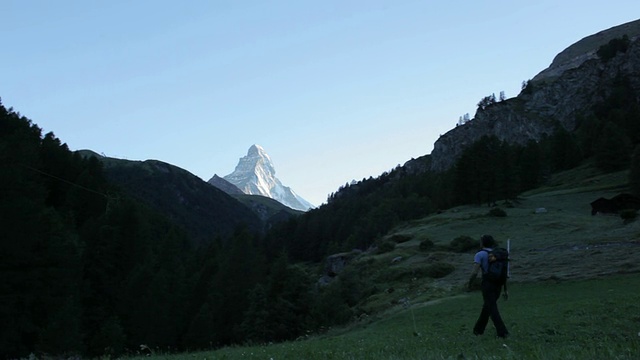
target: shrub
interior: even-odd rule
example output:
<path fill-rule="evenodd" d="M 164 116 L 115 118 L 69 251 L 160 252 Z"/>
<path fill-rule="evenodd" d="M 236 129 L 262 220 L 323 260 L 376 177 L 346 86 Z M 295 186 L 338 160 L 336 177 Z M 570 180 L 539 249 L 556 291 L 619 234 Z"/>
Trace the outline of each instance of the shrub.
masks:
<path fill-rule="evenodd" d="M 456 238 L 451 241 L 450 246 L 453 252 L 466 252 L 470 250 L 478 248 L 479 244 L 477 240 L 475 240 L 468 236 L 464 235 Z"/>
<path fill-rule="evenodd" d="M 397 244 L 406 242 L 412 239 L 412 237 L 408 235 L 399 234 L 395 234 L 390 237 L 390 241 L 394 242 Z"/>
<path fill-rule="evenodd" d="M 384 241 L 378 245 L 378 248 L 377 253 L 380 254 L 389 252 L 394 250 L 396 245 L 397 244 L 391 241 Z"/>
<path fill-rule="evenodd" d="M 537 87 L 531 80 L 527 80 L 522 82 L 521 93 L 524 94 L 531 94 L 535 91 Z"/>
<path fill-rule="evenodd" d="M 494 217 L 505 217 L 507 216 L 506 212 L 502 209 L 498 207 L 493 207 L 488 213 L 489 216 Z"/>
<path fill-rule="evenodd" d="M 427 251 L 433 248 L 434 244 L 431 240 L 427 238 L 421 241 L 419 246 L 419 250 L 423 251 Z"/>
<path fill-rule="evenodd" d="M 608 43 L 599 47 L 597 54 L 601 60 L 605 62 L 610 59 L 616 56 L 617 52 L 625 53 L 629 47 L 630 41 L 627 35 L 622 36 L 624 37 L 611 39 Z"/>
<path fill-rule="evenodd" d="M 455 267 L 451 264 L 443 262 L 437 262 L 430 265 L 424 269 L 425 275 L 431 278 L 441 278 L 451 273 L 455 270 Z"/>

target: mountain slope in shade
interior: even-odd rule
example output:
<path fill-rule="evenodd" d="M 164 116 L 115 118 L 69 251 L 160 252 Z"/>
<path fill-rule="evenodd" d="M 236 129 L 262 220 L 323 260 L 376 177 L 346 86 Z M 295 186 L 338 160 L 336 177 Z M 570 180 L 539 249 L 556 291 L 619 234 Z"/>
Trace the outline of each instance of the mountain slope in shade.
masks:
<path fill-rule="evenodd" d="M 279 218 L 270 219 L 268 225 L 261 215 L 238 200 L 217 188 L 211 186 L 196 176 L 181 168 L 157 160 L 133 161 L 104 157 L 88 150 L 81 150 L 80 155 L 87 157 L 94 156 L 103 163 L 106 178 L 129 195 L 168 217 L 171 221 L 185 229 L 197 245 L 208 244 L 217 237 L 229 238 L 238 227 L 243 226 L 252 232 L 259 233 Z"/>
<path fill-rule="evenodd" d="M 236 195 L 244 195 L 244 192 L 237 187 L 226 180 L 220 177 L 216 173 L 212 178 L 208 180 L 208 183 L 223 191 L 228 194 L 233 196 Z"/>
<path fill-rule="evenodd" d="M 233 173 L 223 177 L 223 179 L 234 185 L 246 194 L 253 195 L 259 195 L 271 198 L 293 209 L 306 211 L 314 207 L 313 205 L 298 195 L 290 188 L 283 185 L 275 175 L 275 169 L 269 156 L 261 146 L 257 145 L 252 145 L 249 149 L 247 155 L 241 158 Z M 215 186 L 215 176 L 207 182 Z"/>

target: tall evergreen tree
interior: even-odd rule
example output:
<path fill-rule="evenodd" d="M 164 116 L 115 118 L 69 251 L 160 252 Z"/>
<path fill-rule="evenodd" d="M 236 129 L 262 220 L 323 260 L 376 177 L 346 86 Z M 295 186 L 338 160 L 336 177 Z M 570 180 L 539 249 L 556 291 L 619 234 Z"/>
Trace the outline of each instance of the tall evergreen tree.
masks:
<path fill-rule="evenodd" d="M 221 254 L 220 268 L 212 284 L 211 292 L 213 299 L 213 315 L 216 320 L 215 337 L 221 344 L 229 344 L 242 340 L 238 330 L 243 318 L 243 313 L 248 306 L 248 295 L 256 284 L 264 280 L 264 270 L 263 259 L 256 246 L 255 237 L 244 229 L 238 229 Z"/>
<path fill-rule="evenodd" d="M 597 141 L 596 146 L 597 151 L 595 156 L 596 164 L 601 170 L 609 172 L 620 170 L 628 166 L 629 166 L 631 147 L 631 142 L 619 126 L 612 122 L 609 122 L 604 126 L 601 138 Z"/>
<path fill-rule="evenodd" d="M 5 357 L 21 357 L 35 351 L 59 352 L 64 351 L 78 352 L 82 350 L 80 319 L 83 314 L 79 299 L 82 247 L 75 232 L 73 219 L 74 214 L 64 207 L 64 196 L 55 193 L 61 182 L 43 169 L 43 158 L 46 148 L 40 129 L 29 120 L 6 108 L 0 104 L 0 207 L 0 226 L 3 230 L 3 235 L 0 239 L 0 295 L 0 347 Z M 49 134 L 51 142 L 49 151 L 63 153 L 66 149 Z M 71 171 L 75 165 L 72 158 L 60 164 L 62 175 Z M 60 329 L 66 329 L 66 339 L 60 336 Z M 59 198 L 53 202 L 52 194 Z"/>
<path fill-rule="evenodd" d="M 578 165 L 582 159 L 582 155 L 575 136 L 563 128 L 559 126 L 549 140 L 550 149 L 549 150 L 549 154 L 553 171 L 560 171 L 570 169 Z"/>
<path fill-rule="evenodd" d="M 268 325 L 271 330 L 268 338 L 263 340 L 276 341 L 289 340 L 301 335 L 311 328 L 310 318 L 312 298 L 311 293 L 311 282 L 309 274 L 299 265 L 290 265 L 286 254 L 283 253 L 272 265 L 268 281 L 267 299 L 271 305 L 268 312 Z"/>
<path fill-rule="evenodd" d="M 637 196 L 640 196 L 640 145 L 637 145 L 632 155 L 630 164 L 629 179 L 629 183 L 632 193 Z"/>
<path fill-rule="evenodd" d="M 519 190 L 522 191 L 531 189 L 539 185 L 542 180 L 542 157 L 540 148 L 537 142 L 533 141 L 529 141 L 527 145 L 519 152 L 517 163 L 518 172 L 520 180 L 520 186 Z"/>
<path fill-rule="evenodd" d="M 595 154 L 595 145 L 601 134 L 604 123 L 595 116 L 593 115 L 586 117 L 578 117 L 577 124 L 576 137 L 582 153 L 585 158 L 589 158 Z"/>

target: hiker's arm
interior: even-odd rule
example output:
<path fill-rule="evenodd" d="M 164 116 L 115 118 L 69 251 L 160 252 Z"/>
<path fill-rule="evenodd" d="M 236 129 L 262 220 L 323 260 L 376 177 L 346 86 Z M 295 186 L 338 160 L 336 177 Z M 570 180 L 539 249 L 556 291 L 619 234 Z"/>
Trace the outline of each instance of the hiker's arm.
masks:
<path fill-rule="evenodd" d="M 480 263 L 474 263 L 474 266 L 470 276 L 469 281 L 466 287 L 470 289 L 472 284 L 476 278 L 481 266 Z"/>

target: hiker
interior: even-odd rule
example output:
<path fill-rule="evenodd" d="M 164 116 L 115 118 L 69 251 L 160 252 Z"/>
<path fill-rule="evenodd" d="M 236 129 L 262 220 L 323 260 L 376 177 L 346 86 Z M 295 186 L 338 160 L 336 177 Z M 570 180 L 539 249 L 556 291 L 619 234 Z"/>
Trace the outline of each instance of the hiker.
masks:
<path fill-rule="evenodd" d="M 474 257 L 474 267 L 469 280 L 468 287 L 470 289 L 480 269 L 483 274 L 481 287 L 483 299 L 483 306 L 479 317 L 473 329 L 474 335 L 482 335 L 490 317 L 496 329 L 498 337 L 506 338 L 509 334 L 498 310 L 497 301 L 500 296 L 501 288 L 504 284 L 505 289 L 504 298 L 508 299 L 508 293 L 506 287 L 506 272 L 503 280 L 495 280 L 489 275 L 490 255 L 493 256 L 493 250 L 496 245 L 494 238 L 490 235 L 483 235 L 480 240 L 481 246 L 481 250 L 476 253 Z"/>

